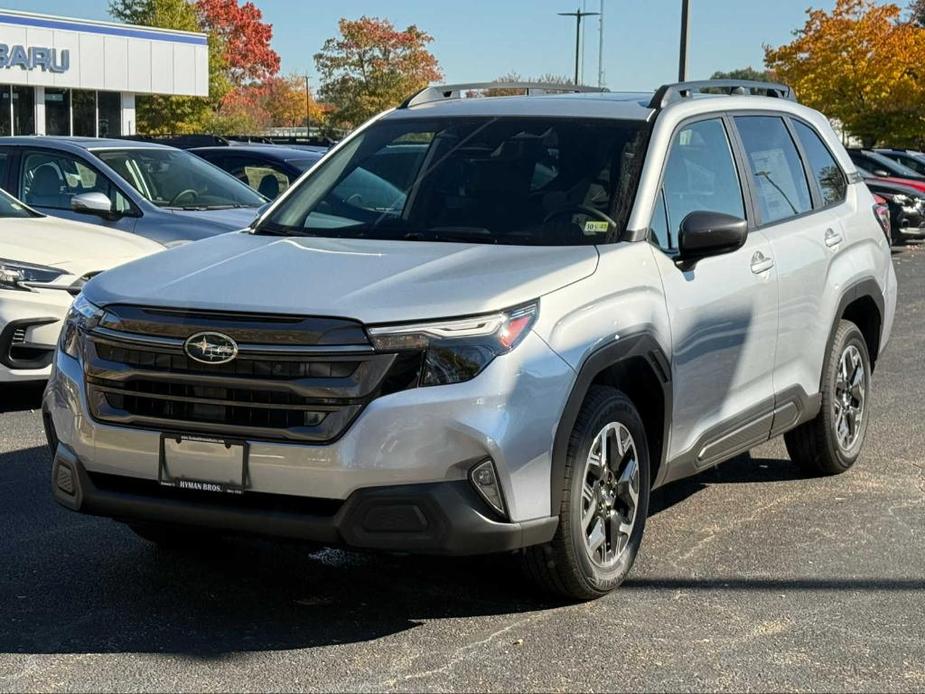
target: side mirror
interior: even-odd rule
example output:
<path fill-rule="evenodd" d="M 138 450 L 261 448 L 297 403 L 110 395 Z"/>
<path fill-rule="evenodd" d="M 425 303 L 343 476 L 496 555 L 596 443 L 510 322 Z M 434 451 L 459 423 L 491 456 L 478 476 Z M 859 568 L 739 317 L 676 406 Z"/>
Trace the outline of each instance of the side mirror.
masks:
<path fill-rule="evenodd" d="M 679 260 L 687 262 L 696 261 L 703 258 L 732 252 L 742 247 L 746 242 L 748 231 L 747 221 L 738 217 L 717 212 L 697 211 L 689 213 L 681 222 L 679 238 Z"/>
<path fill-rule="evenodd" d="M 878 177 L 890 177 L 890 173 L 888 171 L 881 169 L 875 169 L 873 172 L 874 175 Z"/>
<path fill-rule="evenodd" d="M 72 210 L 76 212 L 100 215 L 101 216 L 110 216 L 113 214 L 112 207 L 112 203 L 108 197 L 102 193 L 98 192 L 90 192 L 77 195 L 71 198 L 70 205 Z"/>

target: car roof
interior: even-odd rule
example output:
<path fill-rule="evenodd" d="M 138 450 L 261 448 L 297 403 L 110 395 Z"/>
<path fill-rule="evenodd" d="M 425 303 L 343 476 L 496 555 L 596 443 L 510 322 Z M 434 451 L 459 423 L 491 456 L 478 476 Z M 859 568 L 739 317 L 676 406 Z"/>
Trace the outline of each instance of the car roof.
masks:
<path fill-rule="evenodd" d="M 603 117 L 630 120 L 647 120 L 654 111 L 648 106 L 653 93 L 635 92 L 594 92 L 590 93 L 576 93 L 505 96 L 497 96 L 482 98 L 461 98 L 432 101 L 406 108 L 399 108 L 389 114 L 387 118 L 451 117 L 468 116 L 535 116 L 539 114 L 552 117 Z"/>
<path fill-rule="evenodd" d="M 539 115 L 548 117 L 597 118 L 644 121 L 650 120 L 657 110 L 651 105 L 655 92 L 588 92 L 464 98 L 437 99 L 392 111 L 385 117 L 389 119 L 418 118 L 426 117 L 507 116 L 535 117 Z M 724 109 L 786 111 L 801 114 L 811 111 L 791 100 L 761 95 L 738 95 L 699 93 L 691 98 L 681 98 L 662 107 L 658 112 L 677 111 L 690 115 L 720 111 Z"/>
<path fill-rule="evenodd" d="M 101 149 L 113 149 L 117 148 L 132 149 L 150 148 L 155 149 L 175 149 L 175 148 L 160 144 L 135 140 L 112 138 L 78 137 L 71 136 L 19 136 L 2 138 L 5 145 L 22 146 L 40 146 L 71 151 L 76 151 L 80 150 L 89 151 Z"/>
<path fill-rule="evenodd" d="M 231 145 L 208 146 L 188 148 L 192 152 L 224 152 L 228 153 L 243 152 L 263 155 L 280 160 L 299 159 L 306 159 L 321 156 L 323 152 L 272 144 L 235 144 Z"/>

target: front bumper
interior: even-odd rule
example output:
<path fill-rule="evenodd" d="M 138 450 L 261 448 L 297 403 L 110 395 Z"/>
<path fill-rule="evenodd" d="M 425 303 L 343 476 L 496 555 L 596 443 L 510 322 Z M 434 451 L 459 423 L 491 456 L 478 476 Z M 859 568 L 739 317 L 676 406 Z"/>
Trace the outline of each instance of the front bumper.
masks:
<path fill-rule="evenodd" d="M 361 549 L 435 554 L 466 555 L 508 551 L 552 540 L 559 519 L 551 517 L 517 523 L 498 521 L 465 480 L 359 489 L 343 502 L 268 495 L 218 495 L 166 489 L 154 482 L 88 472 L 71 449 L 60 443 L 56 447 L 52 475 L 55 500 L 71 510 L 131 522 L 148 522 L 213 529 L 222 532 L 247 533 L 297 539 Z"/>
<path fill-rule="evenodd" d="M 483 551 L 494 551 L 528 541 L 524 527 L 555 525 L 550 503 L 551 452 L 556 429 L 575 375 L 573 370 L 538 337 L 531 332 L 513 353 L 495 359 L 476 379 L 460 384 L 405 390 L 373 400 L 339 439 L 326 445 L 257 440 L 248 440 L 248 487 L 242 497 L 291 502 L 310 500 L 338 503 L 349 509 L 374 494 L 405 495 L 413 487 L 429 527 L 452 527 L 427 541 L 427 551 L 457 552 L 464 544 L 457 535 L 472 535 Z M 130 518 L 131 507 L 169 522 L 172 512 L 185 522 L 309 538 L 314 531 L 286 530 L 271 515 L 243 508 L 217 515 L 203 510 L 215 502 L 191 498 L 141 502 L 124 489 L 126 502 L 116 502 L 121 490 L 101 491 L 95 479 L 154 484 L 157 492 L 161 431 L 100 423 L 89 415 L 81 363 L 59 351 L 43 404 L 47 424 L 61 442 L 87 474 L 94 501 L 70 507 L 77 511 Z M 488 458 L 493 459 L 508 516 L 503 523 L 469 486 L 468 473 L 475 464 Z M 311 539 L 365 546 L 363 540 L 349 529 L 361 527 L 346 510 L 351 522 L 324 522 L 327 530 Z M 387 548 L 417 552 L 417 541 L 403 535 L 402 545 Z M 444 508 L 456 508 L 451 524 L 435 511 Z M 302 527 L 296 517 L 291 528 Z M 252 522 L 244 518 L 253 511 Z"/>
<path fill-rule="evenodd" d="M 0 290 L 0 383 L 43 380 L 47 379 L 51 372 L 53 351 L 61 330 L 63 319 L 73 299 L 66 290 L 42 289 L 35 291 Z"/>

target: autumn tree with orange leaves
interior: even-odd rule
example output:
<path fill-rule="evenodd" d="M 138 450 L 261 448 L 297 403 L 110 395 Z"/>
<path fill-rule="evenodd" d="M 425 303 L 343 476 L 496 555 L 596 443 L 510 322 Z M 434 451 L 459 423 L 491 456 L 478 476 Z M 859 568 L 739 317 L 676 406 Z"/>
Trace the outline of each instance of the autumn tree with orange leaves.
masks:
<path fill-rule="evenodd" d="M 326 40 L 321 50 L 314 58 L 320 81 L 319 98 L 333 107 L 328 119 L 333 125 L 341 127 L 355 127 L 379 112 L 399 104 L 404 98 L 434 81 L 443 79 L 436 59 L 427 48 L 433 38 L 413 25 L 399 31 L 389 20 L 363 16 L 357 20 L 341 19 L 339 23 L 340 36 Z"/>
<path fill-rule="evenodd" d="M 778 80 L 793 86 L 800 101 L 839 121 L 845 131 L 861 139 L 865 146 L 883 145 L 900 146 L 921 144 L 925 139 L 925 30 L 903 18 L 901 9 L 895 4 L 878 4 L 871 0 L 838 0 L 831 12 L 813 9 L 807 11 L 808 18 L 791 43 L 775 48 L 765 47 L 765 62 Z"/>

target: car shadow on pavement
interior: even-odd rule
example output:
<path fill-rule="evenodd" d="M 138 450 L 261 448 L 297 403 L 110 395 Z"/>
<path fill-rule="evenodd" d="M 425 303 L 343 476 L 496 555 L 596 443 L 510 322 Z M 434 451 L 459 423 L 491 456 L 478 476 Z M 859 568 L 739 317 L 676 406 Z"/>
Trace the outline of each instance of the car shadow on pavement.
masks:
<path fill-rule="evenodd" d="M 652 516 L 680 503 L 711 485 L 723 484 L 783 482 L 808 478 L 807 472 L 787 458 L 779 459 L 753 458 L 750 453 L 744 453 L 730 460 L 708 469 L 693 477 L 682 479 L 668 484 L 653 491 L 648 515 Z"/>
<path fill-rule="evenodd" d="M 49 478 L 50 458 L 44 446 L 0 454 L 0 564 L 0 653 L 172 653 L 213 659 L 233 652 L 295 649 L 372 640 L 416 628 L 423 620 L 523 613 L 547 609 L 563 604 L 525 589 L 522 575 L 512 557 L 447 558 L 360 554 L 293 543 L 245 538 L 220 539 L 189 552 L 161 550 L 137 538 L 125 526 L 114 521 L 70 513 L 52 501 Z"/>
<path fill-rule="evenodd" d="M 42 394 L 45 386 L 44 382 L 37 383 L 15 384 L 0 384 L 0 413 L 8 412 L 33 410 L 41 407 Z"/>
<path fill-rule="evenodd" d="M 113 521 L 70 513 L 54 504 L 49 489 L 49 455 L 41 446 L 0 455 L 0 512 L 5 520 L 0 538 L 3 567 L 0 580 L 0 653 L 171 653 L 212 660 L 239 651 L 269 651 L 368 641 L 413 629 L 426 620 L 538 612 L 563 605 L 528 589 L 513 557 L 443 558 L 360 554 L 299 544 L 240 538 L 215 541 L 190 552 L 165 551 L 141 541 L 124 526 Z M 772 480 L 793 477 L 788 461 L 753 461 L 744 455 L 715 471 L 668 486 L 657 513 L 711 483 Z"/>

